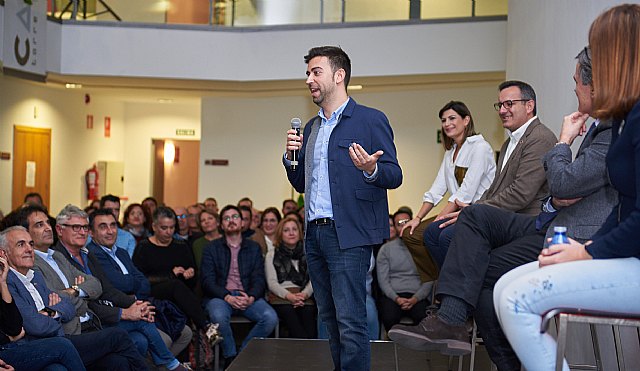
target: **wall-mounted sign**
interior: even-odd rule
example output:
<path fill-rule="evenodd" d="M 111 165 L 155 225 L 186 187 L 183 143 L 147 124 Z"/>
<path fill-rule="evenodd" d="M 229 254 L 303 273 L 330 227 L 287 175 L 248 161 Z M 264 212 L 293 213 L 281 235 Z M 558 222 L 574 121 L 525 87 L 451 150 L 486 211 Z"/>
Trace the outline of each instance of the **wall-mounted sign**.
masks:
<path fill-rule="evenodd" d="M 26 170 L 25 183 L 25 187 L 35 187 L 36 181 L 36 162 L 32 161 L 26 161 Z"/>
<path fill-rule="evenodd" d="M 206 159 L 205 161 L 205 165 L 218 166 L 228 166 L 229 164 L 229 160 L 225 159 Z"/>
<path fill-rule="evenodd" d="M 46 12 L 47 0 L 32 0 L 32 6 L 23 1 L 12 0 L 4 2 L 4 21 L 3 46 L 3 63 L 5 68 L 42 76 L 46 75 L 46 23 L 47 19 Z"/>
<path fill-rule="evenodd" d="M 86 118 L 86 128 L 89 129 L 93 129 L 93 115 L 87 115 Z"/>
<path fill-rule="evenodd" d="M 109 116 L 106 116 L 104 119 L 104 134 L 105 138 L 110 138 L 111 120 Z"/>
<path fill-rule="evenodd" d="M 176 135 L 179 136 L 195 136 L 195 130 L 193 129 L 176 129 Z"/>

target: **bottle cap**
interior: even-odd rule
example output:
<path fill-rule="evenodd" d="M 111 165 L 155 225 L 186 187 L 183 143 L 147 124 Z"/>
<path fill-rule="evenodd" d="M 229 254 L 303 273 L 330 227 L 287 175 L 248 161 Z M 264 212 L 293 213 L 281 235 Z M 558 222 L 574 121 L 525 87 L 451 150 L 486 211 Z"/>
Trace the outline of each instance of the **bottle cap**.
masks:
<path fill-rule="evenodd" d="M 559 233 L 557 232 L 563 233 L 561 232 L 565 232 L 567 231 L 567 227 L 561 226 L 555 226 L 554 228 L 554 232 Z"/>

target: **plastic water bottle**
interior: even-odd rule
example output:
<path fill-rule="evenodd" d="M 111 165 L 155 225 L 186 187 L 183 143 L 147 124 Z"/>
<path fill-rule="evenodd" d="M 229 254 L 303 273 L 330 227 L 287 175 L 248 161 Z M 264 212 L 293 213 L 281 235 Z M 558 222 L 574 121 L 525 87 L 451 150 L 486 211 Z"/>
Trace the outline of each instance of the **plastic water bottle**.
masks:
<path fill-rule="evenodd" d="M 554 235 L 552 239 L 551 245 L 560 244 L 565 244 L 569 243 L 569 241 L 566 232 L 567 232 L 567 228 L 563 226 L 555 226 L 554 229 Z"/>

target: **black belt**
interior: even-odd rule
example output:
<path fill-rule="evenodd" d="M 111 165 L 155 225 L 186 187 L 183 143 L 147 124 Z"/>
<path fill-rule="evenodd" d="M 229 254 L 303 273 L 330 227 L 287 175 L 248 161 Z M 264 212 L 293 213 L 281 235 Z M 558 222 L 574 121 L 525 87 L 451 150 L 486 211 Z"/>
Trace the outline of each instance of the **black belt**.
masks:
<path fill-rule="evenodd" d="M 333 224 L 333 219 L 329 218 L 320 218 L 310 221 L 311 224 L 320 225 L 326 225 Z"/>

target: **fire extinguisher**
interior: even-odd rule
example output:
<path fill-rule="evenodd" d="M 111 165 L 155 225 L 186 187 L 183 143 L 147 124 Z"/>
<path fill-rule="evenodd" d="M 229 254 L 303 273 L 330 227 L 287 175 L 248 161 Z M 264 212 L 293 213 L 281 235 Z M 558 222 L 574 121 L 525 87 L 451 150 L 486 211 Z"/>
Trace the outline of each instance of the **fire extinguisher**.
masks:
<path fill-rule="evenodd" d="M 85 178 L 87 193 L 87 200 L 93 200 L 98 199 L 99 194 L 98 183 L 99 173 L 95 164 L 94 164 L 92 168 L 86 171 Z"/>

